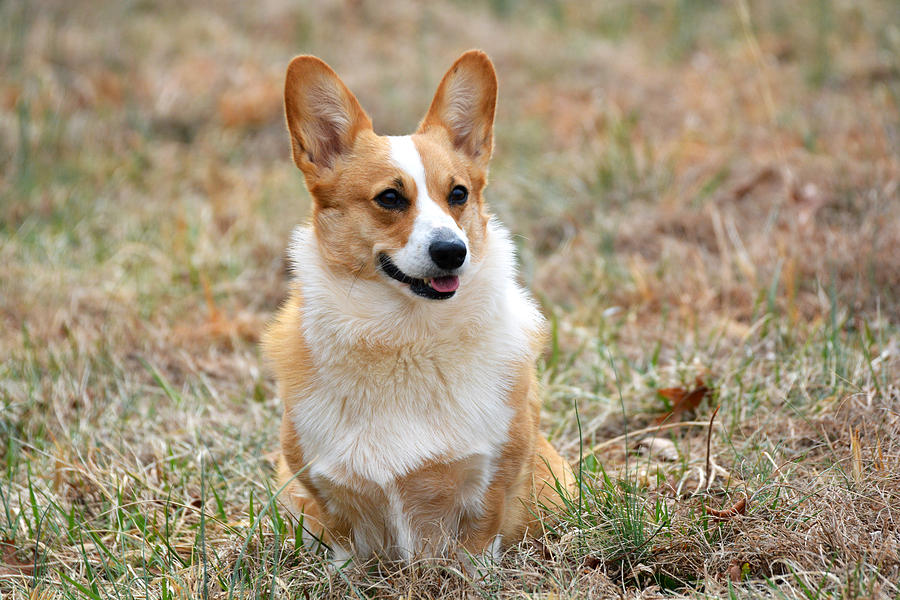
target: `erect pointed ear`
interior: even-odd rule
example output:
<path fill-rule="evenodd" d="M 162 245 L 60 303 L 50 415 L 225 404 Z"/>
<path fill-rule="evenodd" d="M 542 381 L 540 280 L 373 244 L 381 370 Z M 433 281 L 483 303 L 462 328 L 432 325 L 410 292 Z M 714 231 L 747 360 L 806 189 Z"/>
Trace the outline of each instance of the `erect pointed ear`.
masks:
<path fill-rule="evenodd" d="M 361 130 L 372 128 L 371 121 L 354 96 L 330 67 L 317 57 L 305 55 L 294 57 L 287 70 L 285 84 L 285 107 L 287 123 L 291 138 L 293 160 L 307 177 L 320 175 L 323 169 L 331 169 L 340 155 L 350 150 L 356 137 Z"/>
<path fill-rule="evenodd" d="M 491 155 L 493 126 L 497 96 L 497 77 L 491 61 L 483 51 L 471 50 L 462 55 L 445 74 L 439 85 L 430 107 L 418 130 L 424 132 L 433 127 L 443 127 L 447 131 L 454 146 L 469 156 L 482 167 L 486 167 Z"/>

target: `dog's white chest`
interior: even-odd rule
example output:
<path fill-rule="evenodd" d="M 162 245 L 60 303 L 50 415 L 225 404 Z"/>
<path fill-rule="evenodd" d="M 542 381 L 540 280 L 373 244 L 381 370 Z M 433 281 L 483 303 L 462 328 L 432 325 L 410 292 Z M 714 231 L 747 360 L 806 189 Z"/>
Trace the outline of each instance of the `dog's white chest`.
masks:
<path fill-rule="evenodd" d="M 513 411 L 508 402 L 513 366 L 490 358 L 484 359 L 484 348 L 472 346 L 466 354 L 446 345 L 416 344 L 401 351 L 382 355 L 375 351 L 333 353 L 327 362 L 319 365 L 317 383 L 302 400 L 296 403 L 292 418 L 313 477 L 323 476 L 344 485 L 360 479 L 383 485 L 420 467 L 428 461 L 450 462 L 471 456 L 482 455 L 490 462 L 506 441 Z"/>

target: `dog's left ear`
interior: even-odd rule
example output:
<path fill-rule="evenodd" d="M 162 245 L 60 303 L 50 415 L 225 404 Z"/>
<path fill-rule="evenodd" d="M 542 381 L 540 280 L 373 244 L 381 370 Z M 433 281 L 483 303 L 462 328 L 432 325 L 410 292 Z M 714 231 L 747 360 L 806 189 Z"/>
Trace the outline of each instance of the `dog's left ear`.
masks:
<path fill-rule="evenodd" d="M 424 132 L 434 127 L 442 127 L 447 131 L 452 142 L 456 148 L 467 155 L 481 167 L 486 168 L 492 152 L 493 125 L 497 98 L 497 77 L 491 61 L 483 51 L 471 50 L 462 55 L 445 74 L 439 85 L 428 112 L 418 128 L 418 132 Z"/>

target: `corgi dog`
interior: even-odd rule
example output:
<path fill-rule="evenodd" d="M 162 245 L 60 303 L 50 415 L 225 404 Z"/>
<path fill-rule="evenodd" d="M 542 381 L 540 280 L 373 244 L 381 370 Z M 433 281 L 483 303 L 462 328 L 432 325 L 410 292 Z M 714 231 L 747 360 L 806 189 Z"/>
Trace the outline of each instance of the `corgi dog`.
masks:
<path fill-rule="evenodd" d="M 286 72 L 285 106 L 294 162 L 303 174 L 313 201 L 310 223 L 295 230 L 289 249 L 293 278 L 289 296 L 264 334 L 262 345 L 284 404 L 279 465 L 281 500 L 302 526 L 307 539 L 322 541 L 337 562 L 375 558 L 406 563 L 419 558 L 493 554 L 528 535 L 541 535 L 545 507 L 559 506 L 575 481 L 569 465 L 539 432 L 540 395 L 533 364 L 544 340 L 545 323 L 530 295 L 517 283 L 514 247 L 507 230 L 488 213 L 483 196 L 492 145 L 498 79 L 485 53 L 471 50 L 459 57 L 442 79 L 427 113 L 412 136 L 378 136 L 359 102 L 329 66 L 315 56 L 294 57 Z"/>

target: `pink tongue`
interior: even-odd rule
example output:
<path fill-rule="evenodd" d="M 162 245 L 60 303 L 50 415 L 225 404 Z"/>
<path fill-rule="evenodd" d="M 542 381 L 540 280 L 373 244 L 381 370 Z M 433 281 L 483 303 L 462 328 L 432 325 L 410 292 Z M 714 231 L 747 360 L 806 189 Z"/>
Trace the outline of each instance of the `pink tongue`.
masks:
<path fill-rule="evenodd" d="M 445 277 L 441 277 L 433 278 L 430 282 L 431 287 L 437 291 L 443 293 L 455 291 L 459 286 L 459 276 L 447 276 Z"/>

